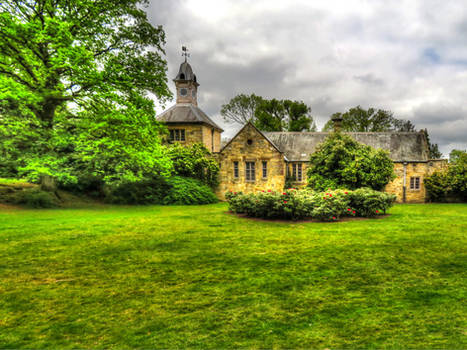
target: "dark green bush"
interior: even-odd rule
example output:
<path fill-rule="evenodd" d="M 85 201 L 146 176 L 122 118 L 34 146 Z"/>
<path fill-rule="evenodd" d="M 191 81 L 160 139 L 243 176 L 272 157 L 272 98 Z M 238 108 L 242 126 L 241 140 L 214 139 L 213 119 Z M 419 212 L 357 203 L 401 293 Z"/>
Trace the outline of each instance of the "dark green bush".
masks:
<path fill-rule="evenodd" d="M 310 158 L 310 166 L 307 173 L 308 179 L 308 186 L 312 189 L 318 191 L 322 191 L 328 188 L 347 188 L 354 189 L 364 187 L 370 187 L 377 190 L 383 189 L 385 185 L 395 178 L 393 161 L 389 158 L 389 153 L 380 149 L 376 150 L 369 146 L 359 143 L 349 136 L 341 133 L 332 133 L 318 146 L 317 151 L 312 154 Z"/>
<path fill-rule="evenodd" d="M 122 183 L 117 186 L 107 188 L 105 200 L 108 202 L 116 204 L 163 204 L 163 200 L 169 193 L 172 187 L 167 180 L 161 177 L 155 177 L 143 181 Z"/>
<path fill-rule="evenodd" d="M 396 199 L 395 195 L 377 191 L 367 188 L 363 188 L 352 191 L 348 191 L 348 196 L 350 201 L 349 204 L 352 210 L 355 210 L 357 216 L 368 217 L 372 217 L 380 213 L 385 213 L 387 209 L 391 207 Z"/>
<path fill-rule="evenodd" d="M 290 189 L 283 192 L 268 191 L 264 191 L 253 194 L 248 194 L 229 192 L 225 195 L 229 204 L 229 208 L 232 212 L 245 214 L 248 216 L 269 219 L 278 219 L 297 220 L 307 218 L 313 218 L 322 221 L 335 221 L 344 216 L 360 216 L 371 217 L 385 212 L 393 203 L 395 199 L 394 195 L 383 193 L 369 189 L 362 189 L 354 191 L 340 190 L 320 192 L 315 192 L 304 189 L 300 190 Z"/>
<path fill-rule="evenodd" d="M 216 203 L 218 200 L 210 187 L 195 179 L 179 177 L 173 177 L 167 182 L 171 187 L 167 195 L 162 199 L 162 204 L 174 204 L 181 205 L 204 204 Z"/>
<path fill-rule="evenodd" d="M 197 179 L 211 187 L 214 187 L 218 185 L 219 166 L 206 147 L 202 143 L 197 143 L 189 147 L 181 145 L 177 143 L 168 148 L 168 155 L 173 163 L 174 175 L 185 177 L 193 178 Z"/>
<path fill-rule="evenodd" d="M 450 155 L 449 165 L 445 168 L 437 171 L 430 176 L 424 179 L 424 183 L 427 191 L 428 197 L 431 201 L 438 202 L 463 202 L 467 201 L 467 154 L 465 151 L 453 150 Z"/>
<path fill-rule="evenodd" d="M 50 208 L 58 206 L 58 201 L 56 197 L 53 193 L 40 190 L 39 188 L 32 188 L 30 189 L 26 189 L 19 191 L 15 192 L 11 197 L 11 203 L 16 204 L 23 205 L 34 208 Z"/>

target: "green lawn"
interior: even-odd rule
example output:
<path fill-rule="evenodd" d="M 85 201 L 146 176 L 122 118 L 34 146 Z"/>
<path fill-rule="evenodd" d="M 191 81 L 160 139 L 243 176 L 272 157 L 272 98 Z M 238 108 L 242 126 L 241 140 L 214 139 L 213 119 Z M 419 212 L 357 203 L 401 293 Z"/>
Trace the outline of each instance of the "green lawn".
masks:
<path fill-rule="evenodd" d="M 398 205 L 390 210 L 391 216 L 383 219 L 334 223 L 275 223 L 251 221 L 226 214 L 226 203 L 206 206 L 182 207 L 128 207 L 98 206 L 82 209 L 38 210 L 0 210 L 0 348 L 244 348 L 467 348 L 467 205 Z"/>

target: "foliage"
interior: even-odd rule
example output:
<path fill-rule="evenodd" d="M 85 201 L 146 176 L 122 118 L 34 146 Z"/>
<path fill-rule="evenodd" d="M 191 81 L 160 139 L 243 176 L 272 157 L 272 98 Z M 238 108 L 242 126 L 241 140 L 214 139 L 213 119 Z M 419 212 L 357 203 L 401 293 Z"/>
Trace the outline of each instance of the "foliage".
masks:
<path fill-rule="evenodd" d="M 382 220 L 361 220 L 332 223 L 276 223 L 245 219 L 226 214 L 227 204 L 219 203 L 214 205 L 177 207 L 96 205 L 80 208 L 43 211 L 0 209 L 0 284 L 1 288 L 0 313 L 2 320 L 0 339 L 3 348 L 16 349 L 49 348 L 200 348 L 204 349 L 261 348 L 354 349 L 358 348 L 457 349 L 467 347 L 465 330 L 467 269 L 465 250 L 467 243 L 467 204 L 396 205 L 390 209 L 391 216 Z"/>
<path fill-rule="evenodd" d="M 446 168 L 436 171 L 430 176 L 425 178 L 424 181 L 428 196 L 431 201 L 439 202 L 454 201 L 467 201 L 467 151 L 453 150 L 450 154 L 450 158 L 448 166 Z"/>
<path fill-rule="evenodd" d="M 261 97 L 254 94 L 248 95 L 243 94 L 239 94 L 233 98 L 226 104 L 222 105 L 221 110 L 221 114 L 226 122 L 230 122 L 237 123 L 243 125 L 250 121 L 253 121 L 255 118 L 255 113 L 257 106 L 265 100 Z"/>
<path fill-rule="evenodd" d="M 333 114 L 328 122 L 324 125 L 323 131 L 329 131 L 333 130 L 333 125 L 332 118 L 339 115 L 342 119 L 341 131 L 349 132 L 372 132 L 395 131 L 414 131 L 415 126 L 409 121 L 397 119 L 394 117 L 392 112 L 380 109 L 370 108 L 366 110 L 359 106 L 357 106 L 344 113 L 337 113 Z"/>
<path fill-rule="evenodd" d="M 219 166 L 217 162 L 212 158 L 211 154 L 203 144 L 195 144 L 189 147 L 183 146 L 177 143 L 175 143 L 168 148 L 168 158 L 172 161 L 174 169 L 174 174 L 179 176 L 195 178 L 208 185 L 209 186 L 214 187 L 218 184 Z"/>
<path fill-rule="evenodd" d="M 310 166 L 308 170 L 308 186 L 316 190 L 323 190 L 327 188 L 345 188 L 354 189 L 362 187 L 368 187 L 378 190 L 382 190 L 386 184 L 395 178 L 394 171 L 394 165 L 387 152 L 380 149 L 376 150 L 368 146 L 359 143 L 349 136 L 341 133 L 331 133 L 310 157 Z"/>
<path fill-rule="evenodd" d="M 221 113 L 226 121 L 237 123 L 242 125 L 250 121 L 262 131 L 316 131 L 316 126 L 311 115 L 311 108 L 301 101 L 283 100 L 273 99 L 269 100 L 254 94 L 249 95 L 241 94 L 231 99 L 228 103 L 222 106 Z"/>
<path fill-rule="evenodd" d="M 248 194 L 229 192 L 225 195 L 229 204 L 229 208 L 232 212 L 246 214 L 247 216 L 268 219 L 281 219 L 296 220 L 308 218 L 316 219 L 322 221 L 335 221 L 344 216 L 353 216 L 372 217 L 386 211 L 395 201 L 396 196 L 368 189 L 360 189 L 355 191 L 345 190 L 329 190 L 325 192 L 315 192 L 308 190 L 299 190 L 291 188 L 283 192 L 269 191 Z"/>
<path fill-rule="evenodd" d="M 349 195 L 348 197 L 350 201 L 349 206 L 355 210 L 356 210 L 359 216 L 367 217 L 371 217 L 381 212 L 386 213 L 387 210 L 392 206 L 396 199 L 396 196 L 392 194 L 377 191 L 367 188 L 361 188 L 353 191 L 349 191 Z"/>
<path fill-rule="evenodd" d="M 50 208 L 58 206 L 58 199 L 54 194 L 50 192 L 44 191 L 37 187 L 29 188 L 25 187 L 21 189 L 17 189 L 9 188 L 7 192 L 6 189 L 0 189 L 0 203 L 5 203 L 18 205 L 22 205 L 33 208 Z"/>
<path fill-rule="evenodd" d="M 443 155 L 439 150 L 438 144 L 435 144 L 431 143 L 429 135 L 427 130 L 426 128 L 422 131 L 424 131 L 428 145 L 429 149 L 429 158 L 432 159 L 441 159 Z"/>
<path fill-rule="evenodd" d="M 163 128 L 154 121 L 153 103 L 148 92 L 163 101 L 170 96 L 166 76 L 166 63 L 163 59 L 164 32 L 161 27 L 153 27 L 148 21 L 142 7 L 147 1 L 127 0 L 118 2 L 81 0 L 46 0 L 32 1 L 0 2 L 0 102 L 0 176 L 23 176 L 34 182 L 42 173 L 56 176 L 60 184 L 77 185 L 82 177 L 95 176 L 110 184 L 144 179 L 147 174 L 157 173 L 168 176 L 171 165 L 162 148 L 159 135 Z"/>
<path fill-rule="evenodd" d="M 167 205 L 174 204 L 185 205 L 214 203 L 218 201 L 211 188 L 196 179 L 175 176 L 168 179 L 161 177 L 155 177 L 142 181 L 122 183 L 108 189 L 105 200 L 110 203 L 119 204 L 162 204 Z"/>
<path fill-rule="evenodd" d="M 171 187 L 168 193 L 162 200 L 162 204 L 188 205 L 216 203 L 218 200 L 211 188 L 196 179 L 179 177 L 177 176 L 168 180 L 168 182 Z"/>
<path fill-rule="evenodd" d="M 120 183 L 114 186 L 109 186 L 106 191 L 105 200 L 110 203 L 119 204 L 162 204 L 163 197 L 167 196 L 171 189 L 171 186 L 164 177 L 153 176 L 142 181 Z"/>
<path fill-rule="evenodd" d="M 311 108 L 301 101 L 281 100 L 273 99 L 271 100 L 263 100 L 257 107 L 255 113 L 255 118 L 254 123 L 257 128 L 263 131 L 316 131 L 316 126 L 311 115 Z"/>

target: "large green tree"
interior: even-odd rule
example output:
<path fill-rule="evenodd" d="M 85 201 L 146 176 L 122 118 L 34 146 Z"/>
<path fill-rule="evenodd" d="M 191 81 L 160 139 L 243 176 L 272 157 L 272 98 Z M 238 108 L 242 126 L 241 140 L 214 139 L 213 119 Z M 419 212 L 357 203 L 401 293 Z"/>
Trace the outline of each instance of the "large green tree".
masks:
<path fill-rule="evenodd" d="M 301 101 L 288 100 L 268 99 L 252 94 L 250 95 L 240 94 L 231 99 L 228 103 L 223 105 L 221 110 L 221 114 L 227 122 L 237 123 L 242 125 L 250 121 L 261 130 L 266 131 L 316 131 L 316 126 L 311 115 L 311 108 Z"/>
<path fill-rule="evenodd" d="M 81 171 L 110 181 L 137 179 L 149 172 L 168 173 L 171 164 L 161 148 L 159 134 L 163 128 L 154 121 L 154 109 L 150 94 L 163 101 L 170 96 L 167 84 L 163 46 L 165 41 L 163 28 L 150 25 L 142 6 L 148 1 L 132 0 L 113 1 L 107 0 L 13 0 L 0 3 L 0 135 L 2 142 L 0 157 L 6 160 L 10 171 L 27 174 L 43 172 L 59 175 L 65 173 L 74 178 Z"/>
<path fill-rule="evenodd" d="M 254 94 L 247 95 L 245 94 L 239 94 L 231 99 L 227 104 L 222 105 L 221 114 L 226 122 L 230 122 L 239 124 L 243 125 L 250 121 L 254 121 L 255 117 L 255 112 L 257 108 L 264 100 L 261 96 L 258 96 Z"/>
<path fill-rule="evenodd" d="M 339 115 L 342 119 L 342 123 L 341 130 L 349 132 L 372 132 L 395 131 L 414 131 L 414 125 L 409 121 L 395 118 L 392 112 L 380 109 L 370 108 L 366 110 L 359 106 L 350 109 L 344 113 L 337 113 L 333 114 L 328 122 L 324 125 L 323 131 L 328 131 L 333 130 L 333 125 L 332 118 Z"/>
<path fill-rule="evenodd" d="M 376 150 L 371 147 L 358 142 L 348 135 L 338 132 L 329 135 L 325 140 L 310 157 L 310 166 L 308 172 L 308 186 L 317 190 L 324 190 L 328 188 L 343 188 L 354 189 L 362 187 L 368 187 L 378 190 L 382 190 L 386 184 L 395 178 L 393 163 L 389 156 L 388 152 L 380 149 Z"/>

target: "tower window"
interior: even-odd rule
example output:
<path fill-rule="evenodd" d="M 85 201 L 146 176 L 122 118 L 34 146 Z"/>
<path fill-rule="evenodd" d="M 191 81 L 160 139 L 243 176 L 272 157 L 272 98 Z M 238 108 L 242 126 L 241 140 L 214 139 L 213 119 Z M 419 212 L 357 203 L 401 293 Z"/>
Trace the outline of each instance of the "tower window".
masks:
<path fill-rule="evenodd" d="M 413 190 L 420 190 L 420 177 L 411 177 L 410 180 L 410 189 Z"/>
<path fill-rule="evenodd" d="M 239 177 L 239 163 L 238 161 L 234 161 L 233 164 L 234 178 L 238 179 Z"/>
<path fill-rule="evenodd" d="M 292 166 L 292 174 L 295 180 L 301 182 L 302 180 L 302 164 L 300 163 L 293 163 Z"/>
<path fill-rule="evenodd" d="M 245 177 L 246 181 L 255 181 L 255 162 L 246 162 L 245 165 Z"/>
<path fill-rule="evenodd" d="M 185 141 L 185 129 L 171 129 L 170 132 L 170 140 L 173 141 Z"/>
<path fill-rule="evenodd" d="M 180 74 L 180 79 L 183 80 L 185 80 L 185 74 L 183 73 Z"/>
<path fill-rule="evenodd" d="M 267 161 L 262 161 L 262 175 L 263 179 L 266 179 L 267 177 Z"/>

